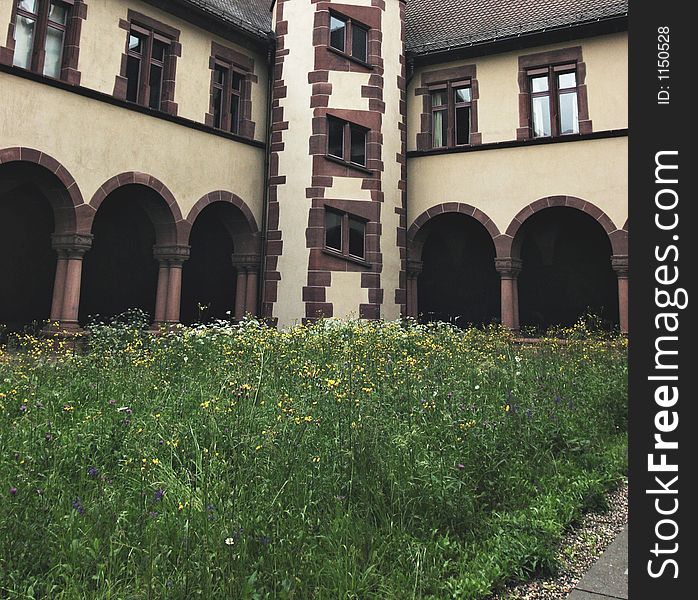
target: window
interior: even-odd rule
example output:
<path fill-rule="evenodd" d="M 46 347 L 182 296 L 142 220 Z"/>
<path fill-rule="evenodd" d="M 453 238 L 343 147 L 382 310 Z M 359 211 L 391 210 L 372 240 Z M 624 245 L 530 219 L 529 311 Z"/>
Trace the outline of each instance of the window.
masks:
<path fill-rule="evenodd" d="M 244 96 L 244 75 L 226 64 L 216 61 L 213 71 L 212 100 L 213 126 L 236 134 L 240 134 L 242 100 Z"/>
<path fill-rule="evenodd" d="M 470 82 L 466 81 L 445 83 L 430 86 L 429 90 L 431 102 L 432 120 L 432 147 L 438 148 L 468 145 L 470 141 L 472 115 L 471 94 Z"/>
<path fill-rule="evenodd" d="M 367 129 L 358 125 L 328 115 L 327 120 L 328 137 L 327 150 L 328 156 L 351 164 L 366 167 L 366 145 Z"/>
<path fill-rule="evenodd" d="M 343 16 L 331 12 L 330 19 L 330 39 L 329 46 L 340 52 L 364 63 L 368 62 L 368 28 L 365 26 Z"/>
<path fill-rule="evenodd" d="M 170 50 L 171 39 L 155 32 L 151 29 L 132 24 L 128 37 L 126 76 L 127 81 L 126 100 L 158 110 L 162 109 L 163 93 L 163 84 L 167 77 L 167 60 Z"/>
<path fill-rule="evenodd" d="M 533 137 L 544 137 L 565 135 L 579 133 L 579 118 L 576 69 L 574 64 L 569 64 L 527 70 L 530 94 L 531 133 Z"/>
<path fill-rule="evenodd" d="M 63 54 L 69 21 L 74 2 L 70 0 L 16 0 L 16 17 L 14 31 L 14 44 L 13 65 L 55 78 L 60 78 L 63 65 Z"/>
<path fill-rule="evenodd" d="M 325 245 L 326 249 L 340 253 L 343 255 L 363 260 L 365 259 L 365 247 L 366 221 L 352 215 L 329 209 L 325 209 Z"/>

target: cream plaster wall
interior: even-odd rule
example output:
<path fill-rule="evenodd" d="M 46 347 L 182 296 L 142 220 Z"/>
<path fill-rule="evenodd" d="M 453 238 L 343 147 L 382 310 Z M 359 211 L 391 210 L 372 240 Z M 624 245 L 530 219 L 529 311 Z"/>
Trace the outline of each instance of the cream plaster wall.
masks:
<path fill-rule="evenodd" d="M 408 227 L 428 208 L 445 202 L 459 202 L 474 206 L 486 213 L 503 233 L 520 210 L 540 198 L 556 195 L 574 196 L 592 203 L 605 212 L 618 228 L 622 228 L 628 216 L 628 204 L 627 137 L 620 137 L 493 150 L 459 153 L 415 158 L 408 160 Z"/>
<path fill-rule="evenodd" d="M 278 271 L 282 274 L 278 285 L 278 300 L 274 305 L 274 315 L 282 327 L 298 322 L 305 316 L 305 307 L 302 297 L 302 289 L 307 283 L 307 271 L 309 256 L 305 238 L 311 201 L 306 198 L 305 189 L 311 187 L 312 167 L 312 158 L 309 154 L 309 139 L 312 133 L 312 112 L 310 108 L 311 87 L 306 74 L 314 70 L 314 56 L 311 45 L 315 6 L 308 0 L 295 0 L 283 4 L 283 19 L 289 22 L 288 33 L 284 39 L 285 48 L 289 50 L 283 65 L 283 78 L 288 90 L 287 97 L 280 100 L 280 104 L 284 110 L 284 120 L 289 121 L 289 129 L 284 132 L 283 138 L 285 145 L 284 151 L 279 154 L 279 175 L 286 176 L 286 183 L 278 187 L 279 213 L 279 228 L 282 232 L 283 252 L 278 261 Z"/>
<path fill-rule="evenodd" d="M 0 3 L 0 46 L 6 46 L 8 27 L 10 22 L 13 2 L 10 0 L 2 0 Z"/>
<path fill-rule="evenodd" d="M 401 177 L 401 166 L 395 158 L 402 151 L 399 126 L 402 121 L 400 110 L 400 91 L 397 84 L 401 71 L 400 56 L 404 53 L 400 36 L 401 27 L 400 16 L 400 0 L 387 0 L 383 21 L 383 41 L 382 45 L 385 73 L 384 99 L 386 106 L 386 113 L 383 120 L 383 133 L 384 137 L 383 158 L 385 169 L 383 176 L 384 203 L 381 208 L 381 222 L 382 226 L 381 249 L 383 260 L 383 269 L 381 275 L 381 285 L 384 291 L 384 302 L 381 316 L 390 320 L 400 318 L 400 305 L 395 303 L 395 292 L 399 285 L 399 277 L 401 269 L 400 253 L 396 243 L 399 218 L 394 209 L 402 206 L 402 194 L 398 187 Z"/>
<path fill-rule="evenodd" d="M 123 172 L 134 171 L 146 173 L 160 180 L 174 194 L 184 218 L 198 200 L 210 191 L 225 190 L 234 193 L 247 203 L 261 228 L 264 192 L 264 150 L 203 132 L 0 72 L 0 148 L 22 146 L 33 148 L 48 154 L 61 163 L 75 179 L 85 201 L 89 201 L 102 184 L 112 177 Z M 35 98 L 34 102 L 27 102 L 27 98 Z"/>
<path fill-rule="evenodd" d="M 89 0 L 87 19 L 82 25 L 79 67 L 81 71 L 81 85 L 111 95 L 114 89 L 115 78 L 120 72 L 122 55 L 125 50 L 126 32 L 118 26 L 120 19 L 127 19 L 129 8 L 158 20 L 179 30 L 182 55 L 177 60 L 175 91 L 175 101 L 178 105 L 178 116 L 203 123 L 209 110 L 211 74 L 209 66 L 212 40 L 252 57 L 255 62 L 255 73 L 259 79 L 252 89 L 253 119 L 256 123 L 255 138 L 264 142 L 267 117 L 267 74 L 266 57 L 196 27 L 148 4 L 134 0 Z"/>
<path fill-rule="evenodd" d="M 421 130 L 422 96 L 415 96 L 415 89 L 421 86 L 421 76 L 422 72 L 469 64 L 476 64 L 479 89 L 478 110 L 478 128 L 482 135 L 482 142 L 486 143 L 515 140 L 519 121 L 518 98 L 518 56 L 581 45 L 583 59 L 587 68 L 586 82 L 590 116 L 594 131 L 600 131 L 626 128 L 628 123 L 627 110 L 628 97 L 627 90 L 628 77 L 627 72 L 627 32 L 607 35 L 526 49 L 517 51 L 450 62 L 416 69 L 408 87 L 408 150 L 416 150 L 416 136 Z"/>
<path fill-rule="evenodd" d="M 361 273 L 357 272 L 332 272 L 331 279 L 331 286 L 327 288 L 326 295 L 326 301 L 333 304 L 333 316 L 342 319 L 359 318 L 359 305 L 363 303 L 368 303 L 368 289 L 361 287 Z"/>

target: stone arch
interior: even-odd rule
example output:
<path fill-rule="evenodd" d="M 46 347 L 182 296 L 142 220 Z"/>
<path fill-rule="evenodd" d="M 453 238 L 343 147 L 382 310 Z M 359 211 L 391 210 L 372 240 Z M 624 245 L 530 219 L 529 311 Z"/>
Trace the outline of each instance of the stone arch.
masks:
<path fill-rule="evenodd" d="M 606 213 L 592 203 L 576 197 L 559 195 L 541 198 L 525 207 L 516 215 L 508 227 L 505 233 L 495 240 L 498 258 L 518 258 L 520 251 L 520 240 L 516 237 L 522 225 L 533 215 L 548 208 L 557 207 L 569 207 L 580 211 L 592 217 L 604 230 L 609 238 L 613 255 L 627 255 L 627 231 L 616 226 Z"/>
<path fill-rule="evenodd" d="M 234 206 L 239 210 L 243 219 L 237 219 L 232 222 L 223 224 L 229 229 L 232 236 L 237 239 L 238 243 L 245 252 L 254 253 L 259 251 L 259 229 L 255 217 L 247 204 L 237 195 L 228 191 L 219 190 L 208 193 L 198 200 L 189 212 L 180 230 L 180 234 L 183 243 L 188 243 L 192 229 L 197 218 L 204 209 L 214 203 L 221 202 Z"/>
<path fill-rule="evenodd" d="M 450 202 L 436 205 L 419 215 L 415 220 L 409 229 L 407 235 L 408 259 L 417 261 L 421 259 L 422 250 L 427 236 L 427 232 L 424 228 L 427 223 L 433 218 L 438 215 L 446 213 L 457 213 L 466 215 L 471 217 L 478 221 L 487 230 L 496 246 L 496 240 L 500 235 L 499 229 L 490 217 L 485 213 L 476 207 L 463 203 Z"/>
<path fill-rule="evenodd" d="M 106 198 L 120 188 L 131 185 L 141 186 L 152 190 L 163 199 L 165 205 L 149 203 L 144 207 L 154 226 L 157 240 L 157 245 L 162 246 L 183 243 L 183 233 L 186 228 L 179 206 L 174 196 L 167 186 L 156 178 L 145 173 L 131 171 L 114 176 L 101 185 L 95 193 L 89 203 L 92 211 L 89 217 L 81 220 L 81 228 L 86 233 L 91 231 L 95 215 Z"/>
<path fill-rule="evenodd" d="M 42 192 L 51 205 L 54 214 L 56 234 L 69 234 L 76 233 L 79 229 L 79 223 L 85 212 L 86 206 L 81 192 L 72 174 L 60 163 L 54 158 L 48 154 L 32 148 L 24 147 L 8 147 L 0 150 L 0 165 L 6 165 L 12 163 L 36 165 L 47 175 L 32 181 Z"/>

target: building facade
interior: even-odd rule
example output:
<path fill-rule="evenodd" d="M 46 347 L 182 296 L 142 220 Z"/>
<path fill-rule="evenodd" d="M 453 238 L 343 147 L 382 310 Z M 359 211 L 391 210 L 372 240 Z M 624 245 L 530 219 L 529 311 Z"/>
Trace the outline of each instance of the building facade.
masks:
<path fill-rule="evenodd" d="M 282 326 L 322 317 L 413 318 L 483 324 L 500 322 L 513 329 L 573 322 L 588 311 L 627 332 L 627 3 L 609 0 L 502 2 L 483 0 L 254 0 L 1 0 L 0 19 L 0 322 L 12 329 L 48 320 L 65 330 L 77 330 L 91 319 L 141 307 L 157 324 L 188 323 L 253 314 Z"/>

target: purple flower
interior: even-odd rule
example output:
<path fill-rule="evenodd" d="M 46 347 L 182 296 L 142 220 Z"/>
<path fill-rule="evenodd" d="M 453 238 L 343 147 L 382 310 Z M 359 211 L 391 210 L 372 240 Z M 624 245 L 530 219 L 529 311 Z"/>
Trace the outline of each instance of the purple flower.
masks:
<path fill-rule="evenodd" d="M 110 399 L 108 402 L 109 405 L 114 405 L 116 404 L 116 400 L 114 399 Z"/>
<path fill-rule="evenodd" d="M 27 410 L 27 406 L 26 404 L 22 404 L 19 409 L 22 412 L 26 412 Z"/>
<path fill-rule="evenodd" d="M 88 470 L 88 476 L 91 478 L 96 478 L 98 475 L 99 474 L 97 469 L 93 466 L 91 466 Z"/>
<path fill-rule="evenodd" d="M 532 414 L 532 410 L 530 408 L 526 410 L 526 414 L 527 418 L 531 419 L 533 412 Z"/>
<path fill-rule="evenodd" d="M 72 501 L 72 506 L 80 515 L 84 515 L 85 509 L 82 503 L 80 498 L 79 497 Z"/>
<path fill-rule="evenodd" d="M 559 405 L 562 400 L 562 398 L 558 395 L 556 395 L 554 399 L 554 402 Z"/>
<path fill-rule="evenodd" d="M 10 487 L 9 491 L 10 495 L 15 496 L 17 493 L 17 488 L 13 486 L 14 487 Z"/>
<path fill-rule="evenodd" d="M 461 470 L 465 469 L 465 465 L 461 463 L 460 462 L 457 466 L 458 469 Z"/>
<path fill-rule="evenodd" d="M 154 497 L 152 501 L 157 502 L 162 500 L 165 494 L 165 490 L 163 489 L 159 489 L 155 492 Z"/>
<path fill-rule="evenodd" d="M 47 442 L 49 442 L 53 440 L 53 436 L 51 432 L 47 432 L 45 435 L 45 438 Z"/>

